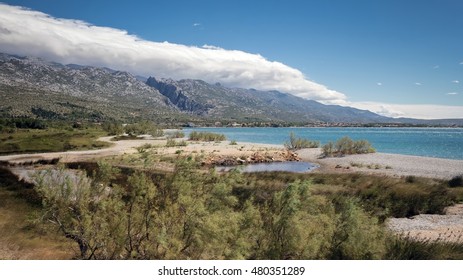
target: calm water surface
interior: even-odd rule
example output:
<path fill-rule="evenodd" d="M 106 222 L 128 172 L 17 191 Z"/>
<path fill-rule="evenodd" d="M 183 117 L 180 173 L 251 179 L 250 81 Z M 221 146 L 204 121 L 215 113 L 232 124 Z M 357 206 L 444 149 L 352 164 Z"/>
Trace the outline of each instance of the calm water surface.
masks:
<path fill-rule="evenodd" d="M 305 162 L 274 162 L 270 163 L 258 163 L 246 165 L 234 166 L 229 166 L 225 167 L 217 166 L 215 170 L 222 171 L 229 171 L 233 169 L 237 169 L 241 171 L 246 173 L 253 172 L 259 172 L 286 171 L 291 172 L 302 173 L 309 172 L 319 167 L 319 166 L 311 163 Z"/>
<path fill-rule="evenodd" d="M 344 136 L 348 136 L 355 140 L 365 139 L 371 142 L 378 152 L 443 158 L 463 160 L 463 129 L 459 128 L 195 128 L 193 129 L 185 129 L 186 134 L 192 131 L 207 131 L 225 134 L 228 140 L 235 140 L 239 142 L 248 142 L 272 144 L 282 144 L 288 140 L 290 132 L 294 132 L 297 137 L 301 137 L 319 141 L 323 144 L 329 141 L 334 141 Z"/>

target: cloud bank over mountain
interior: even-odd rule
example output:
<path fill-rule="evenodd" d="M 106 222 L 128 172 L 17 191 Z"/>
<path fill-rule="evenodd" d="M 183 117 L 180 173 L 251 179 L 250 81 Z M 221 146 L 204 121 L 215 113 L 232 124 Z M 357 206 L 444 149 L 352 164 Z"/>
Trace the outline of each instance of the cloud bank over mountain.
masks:
<path fill-rule="evenodd" d="M 263 90 L 276 90 L 293 94 L 304 98 L 331 103 L 337 103 L 345 100 L 346 96 L 339 92 L 329 89 L 323 85 L 311 81 L 305 77 L 303 73 L 282 63 L 268 60 L 258 54 L 252 54 L 237 50 L 226 50 L 221 48 L 208 46 L 199 47 L 176 44 L 165 42 L 154 42 L 145 40 L 118 29 L 96 26 L 77 20 L 55 18 L 43 13 L 18 7 L 0 4 L 0 51 L 14 54 L 35 56 L 62 63 L 75 63 L 94 66 L 102 66 L 120 70 L 129 71 L 138 75 L 164 77 L 179 79 L 189 78 L 196 79 L 201 79 L 211 83 L 219 82 L 227 86 L 235 87 L 252 88 Z"/>
<path fill-rule="evenodd" d="M 301 71 L 276 61 L 271 61 L 260 55 L 237 50 L 228 50 L 218 47 L 207 45 L 201 47 L 145 40 L 120 29 L 98 26 L 79 20 L 56 18 L 41 12 L 0 3 L 0 52 L 19 55 L 40 57 L 65 64 L 71 63 L 109 68 L 131 72 L 137 75 L 179 79 L 200 79 L 210 83 L 218 82 L 229 87 L 252 88 L 263 90 L 276 90 L 327 104 L 333 104 L 370 110 L 381 115 L 392 117 L 433 118 L 462 118 L 463 106 L 419 105 L 384 104 L 376 102 L 350 102 L 343 93 L 330 89 L 305 77 Z M 450 92 L 446 96 L 458 96 L 458 92 Z M 378 82 L 379 87 L 383 84 Z"/>

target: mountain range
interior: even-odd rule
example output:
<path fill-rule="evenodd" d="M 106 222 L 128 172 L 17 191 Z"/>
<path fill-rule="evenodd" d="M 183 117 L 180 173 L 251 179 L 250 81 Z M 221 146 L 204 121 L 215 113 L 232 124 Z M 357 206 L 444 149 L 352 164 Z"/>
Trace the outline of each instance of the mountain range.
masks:
<path fill-rule="evenodd" d="M 146 79 L 124 71 L 116 71 L 112 69 L 71 64 L 65 65 L 33 57 L 23 57 L 0 53 L 0 117 L 36 117 L 50 119 L 103 121 L 108 119 L 126 121 L 132 119 L 149 119 L 166 123 L 179 123 L 190 122 L 209 123 L 217 121 L 251 123 L 255 122 L 300 124 L 309 123 L 395 123 L 399 122 L 425 124 L 430 122 L 410 119 L 392 119 L 365 110 L 325 104 L 297 97 L 293 95 L 276 91 L 261 91 L 253 89 L 231 88 L 216 84 L 210 84 L 204 81 L 187 79 L 177 81 L 169 79 L 150 77 Z M 445 124 L 454 124 L 460 120 L 446 120 Z M 435 124 L 444 123 L 436 120 Z"/>

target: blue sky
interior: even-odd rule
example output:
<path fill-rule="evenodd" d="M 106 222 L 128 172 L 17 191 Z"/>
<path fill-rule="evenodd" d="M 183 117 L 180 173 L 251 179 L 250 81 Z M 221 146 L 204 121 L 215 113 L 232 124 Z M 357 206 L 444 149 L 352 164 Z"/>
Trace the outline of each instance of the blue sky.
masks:
<path fill-rule="evenodd" d="M 23 6 L 49 15 L 53 18 L 81 20 L 91 25 L 123 30 L 147 41 L 169 43 L 188 46 L 214 46 L 227 50 L 238 50 L 245 53 L 258 54 L 268 61 L 281 63 L 302 73 L 306 79 L 323 86 L 320 95 L 309 94 L 305 97 L 336 104 L 353 106 L 368 109 L 391 116 L 407 116 L 427 118 L 440 117 L 463 117 L 463 80 L 463 1 L 456 0 L 396 1 L 355 0 L 283 1 L 176 1 L 75 1 L 45 0 L 41 1 L 2 1 L 6 4 Z M 289 92 L 304 96 L 301 89 L 288 87 Z M 230 85 L 247 86 L 245 82 L 230 80 Z M 282 90 L 287 87 L 279 85 L 277 89 Z M 325 93 L 330 96 L 325 99 L 321 95 Z M 162 74 L 171 72 L 157 71 Z"/>

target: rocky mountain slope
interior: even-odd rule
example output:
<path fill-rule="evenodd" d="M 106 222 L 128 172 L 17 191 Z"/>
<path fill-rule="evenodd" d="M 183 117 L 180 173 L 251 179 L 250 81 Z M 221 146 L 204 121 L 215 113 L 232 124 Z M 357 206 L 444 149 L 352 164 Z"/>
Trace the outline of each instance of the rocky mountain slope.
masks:
<path fill-rule="evenodd" d="M 126 72 L 104 68 L 84 66 L 74 64 L 64 65 L 32 57 L 22 57 L 0 53 L 0 117 L 38 117 L 47 119 L 84 120 L 98 121 L 110 119 L 123 120 L 146 119 L 179 124 L 187 122 L 211 123 L 218 121 L 285 123 L 299 124 L 321 122 L 338 123 L 383 123 L 398 122 L 424 124 L 428 123 L 439 124 L 439 121 L 427 121 L 408 119 L 392 119 L 375 114 L 369 111 L 346 107 L 322 104 L 316 101 L 303 99 L 290 94 L 274 91 L 261 91 L 252 89 L 230 88 L 217 84 L 210 84 L 200 80 L 183 80 L 175 81 L 171 79 L 145 78 Z M 445 120 L 445 125 L 462 124 L 461 120 Z"/>
<path fill-rule="evenodd" d="M 339 106 L 325 105 L 315 101 L 303 99 L 290 94 L 283 93 L 276 91 L 260 91 L 252 89 L 228 88 L 218 84 L 209 84 L 200 80 L 184 80 L 176 81 L 169 79 L 158 79 L 151 77 L 147 80 L 147 84 L 155 88 L 181 110 L 217 119 L 227 119 L 239 116 L 243 119 L 250 120 L 275 120 L 289 122 L 338 122 L 361 123 L 391 122 L 390 118 L 384 117 L 365 110 Z"/>
<path fill-rule="evenodd" d="M 0 107 L 1 115 L 20 116 L 38 116 L 48 118 L 90 117 L 97 118 L 110 117 L 114 118 L 146 115 L 151 118 L 156 115 L 174 113 L 178 111 L 172 103 L 155 89 L 148 86 L 130 73 L 103 68 L 81 66 L 77 65 L 64 65 L 29 57 L 20 57 L 0 54 L 0 96 L 3 101 Z"/>

